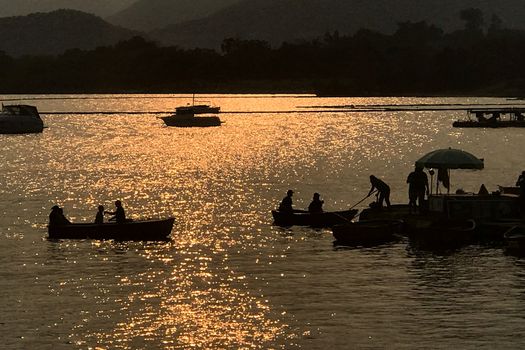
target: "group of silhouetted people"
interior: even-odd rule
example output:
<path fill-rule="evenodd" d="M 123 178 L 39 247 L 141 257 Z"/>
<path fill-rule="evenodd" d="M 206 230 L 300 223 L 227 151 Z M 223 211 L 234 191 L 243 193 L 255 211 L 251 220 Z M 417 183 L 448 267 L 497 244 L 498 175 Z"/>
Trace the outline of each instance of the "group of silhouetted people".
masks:
<path fill-rule="evenodd" d="M 424 198 L 430 194 L 428 176 L 424 171 L 423 167 L 417 166 L 408 176 L 406 182 L 409 187 L 408 191 L 409 203 L 409 214 L 424 213 L 426 206 Z M 387 208 L 391 208 L 390 197 L 390 186 L 374 175 L 370 175 L 370 179 L 371 187 L 367 197 L 371 196 L 376 191 L 376 201 L 370 205 L 377 209 L 382 209 L 385 202 Z M 519 196 L 520 202 L 520 211 L 523 218 L 525 218 L 525 171 L 523 171 L 516 182 L 516 186 L 520 188 L 520 192 Z M 279 207 L 279 211 L 286 212 L 304 212 L 300 210 L 294 210 L 292 203 L 293 190 L 288 190 L 286 197 L 282 201 Z M 313 213 L 323 212 L 323 207 L 324 201 L 320 200 L 320 193 L 314 193 L 313 198 L 308 208 L 308 212 Z M 483 184 L 480 194 L 489 194 Z"/>
<path fill-rule="evenodd" d="M 104 215 L 114 215 L 107 220 L 110 221 L 114 221 L 117 223 L 122 223 L 127 222 L 125 211 L 120 200 L 116 200 L 114 204 L 115 204 L 115 211 L 105 211 L 103 206 L 99 204 L 94 223 L 97 224 L 104 224 Z M 72 224 L 65 216 L 62 208 L 57 205 L 52 207 L 51 212 L 49 216 L 49 226 L 58 226 Z"/>
<path fill-rule="evenodd" d="M 422 167 L 417 167 L 414 171 L 409 174 L 406 182 L 409 184 L 409 207 L 410 213 L 419 211 L 421 213 L 423 206 L 424 208 L 425 195 L 429 195 L 429 185 L 428 178 Z M 373 206 L 376 208 L 382 208 L 384 202 L 387 208 L 391 208 L 390 197 L 390 186 L 382 180 L 373 175 L 370 175 L 370 179 L 371 187 L 367 197 L 371 196 L 375 191 L 377 199 Z M 279 211 L 284 212 L 297 212 L 297 210 L 293 209 L 293 203 L 292 198 L 293 194 L 293 190 L 288 190 L 286 195 L 281 202 L 279 207 Z M 323 212 L 323 207 L 324 201 L 320 199 L 320 194 L 315 192 L 313 198 L 308 208 L 308 212 L 313 213 Z"/>
<path fill-rule="evenodd" d="M 279 207 L 279 211 L 292 213 L 300 211 L 293 209 L 293 202 L 292 198 L 294 191 L 292 190 L 288 190 L 286 195 L 281 202 Z M 314 193 L 313 198 L 311 202 L 308 207 L 308 212 L 313 213 L 323 213 L 323 207 L 324 201 L 320 199 L 320 193 Z"/>

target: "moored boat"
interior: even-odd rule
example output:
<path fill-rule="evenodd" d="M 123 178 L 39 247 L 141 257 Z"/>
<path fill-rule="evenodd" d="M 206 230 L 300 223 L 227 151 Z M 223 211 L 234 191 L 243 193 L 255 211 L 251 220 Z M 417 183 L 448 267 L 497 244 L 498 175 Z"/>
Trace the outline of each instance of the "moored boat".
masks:
<path fill-rule="evenodd" d="M 172 230 L 175 218 L 169 218 L 167 219 L 155 220 L 133 221 L 122 223 L 106 223 L 102 224 L 86 223 L 75 223 L 63 225 L 56 225 L 48 226 L 48 239 L 84 239 L 107 240 L 130 241 L 167 241 Z"/>
<path fill-rule="evenodd" d="M 44 124 L 36 107 L 28 105 L 2 105 L 2 110 L 0 113 L 0 134 L 14 134 L 37 133 L 41 133 L 44 128 Z"/>
<path fill-rule="evenodd" d="M 334 238 L 336 239 L 336 244 L 347 245 L 365 245 L 389 242 L 398 239 L 398 235 L 401 231 L 403 226 L 403 220 L 361 220 L 356 222 L 351 222 L 339 225 L 335 225 L 332 229 Z"/>
<path fill-rule="evenodd" d="M 521 255 L 525 255 L 525 224 L 521 223 L 510 228 L 504 233 L 505 247 L 507 252 L 514 254 Z"/>
<path fill-rule="evenodd" d="M 176 108 L 176 114 L 189 114 L 193 115 L 202 114 L 216 114 L 220 113 L 220 107 L 218 106 L 213 106 L 206 104 L 201 104 L 195 105 L 184 106 L 181 106 Z"/>
<path fill-rule="evenodd" d="M 476 236 L 475 235 L 476 224 L 474 220 L 470 219 L 462 220 L 445 220 L 436 221 L 422 220 L 417 224 L 413 224 L 409 229 L 408 235 L 411 242 L 420 248 L 434 249 L 449 248 L 454 248 L 473 242 Z"/>
<path fill-rule="evenodd" d="M 468 114 L 469 118 L 466 120 L 460 120 L 453 122 L 453 127 L 468 128 L 490 128 L 513 127 L 525 127 L 525 109 L 517 107 L 504 107 L 500 108 L 496 108 L 472 109 L 468 110 Z M 504 118 L 501 116 L 509 116 Z"/>
<path fill-rule="evenodd" d="M 499 190 L 502 194 L 506 194 L 519 195 L 520 193 L 520 188 L 516 186 L 498 186 Z"/>
<path fill-rule="evenodd" d="M 174 115 L 160 117 L 164 122 L 166 126 L 181 127 L 212 127 L 219 126 L 223 123 L 218 116 L 212 115 L 220 113 L 220 107 L 207 104 L 195 104 L 195 96 L 194 96 L 192 105 L 176 107 Z"/>
<path fill-rule="evenodd" d="M 326 227 L 331 227 L 335 225 L 349 222 L 357 215 L 358 211 L 357 209 L 350 209 L 352 210 L 330 212 L 312 213 L 305 211 L 284 212 L 276 210 L 272 210 L 272 215 L 274 219 L 274 224 L 278 226 L 292 226 L 296 225 L 301 226 Z"/>

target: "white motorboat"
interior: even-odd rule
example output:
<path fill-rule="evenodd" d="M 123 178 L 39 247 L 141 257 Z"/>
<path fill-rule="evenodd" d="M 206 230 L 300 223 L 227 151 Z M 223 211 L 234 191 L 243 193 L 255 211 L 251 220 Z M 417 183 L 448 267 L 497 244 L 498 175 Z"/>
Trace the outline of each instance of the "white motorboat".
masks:
<path fill-rule="evenodd" d="M 44 124 L 36 107 L 28 105 L 2 105 L 2 110 L 0 113 L 0 134 L 13 134 L 36 133 L 41 133 L 44 128 Z"/>

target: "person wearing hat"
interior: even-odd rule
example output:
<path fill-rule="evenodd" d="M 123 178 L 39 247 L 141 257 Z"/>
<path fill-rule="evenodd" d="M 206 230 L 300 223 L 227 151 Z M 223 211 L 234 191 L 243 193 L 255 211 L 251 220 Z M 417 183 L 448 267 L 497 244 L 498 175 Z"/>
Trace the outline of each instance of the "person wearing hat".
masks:
<path fill-rule="evenodd" d="M 287 193 L 286 197 L 284 197 L 280 204 L 279 209 L 279 211 L 284 212 L 293 212 L 293 204 L 292 197 L 294 192 L 292 191 L 294 190 L 288 190 Z"/>
<path fill-rule="evenodd" d="M 323 212 L 323 208 L 322 207 L 324 203 L 324 201 L 322 200 L 320 200 L 320 194 L 318 193 L 314 193 L 312 202 L 310 204 L 308 208 L 308 211 L 311 213 L 321 213 Z"/>
<path fill-rule="evenodd" d="M 109 219 L 109 221 L 113 221 L 114 220 L 118 223 L 122 223 L 126 222 L 126 215 L 124 209 L 120 200 L 116 200 L 115 203 L 116 210 L 113 212 L 106 211 L 105 214 L 113 215 L 114 216 Z"/>

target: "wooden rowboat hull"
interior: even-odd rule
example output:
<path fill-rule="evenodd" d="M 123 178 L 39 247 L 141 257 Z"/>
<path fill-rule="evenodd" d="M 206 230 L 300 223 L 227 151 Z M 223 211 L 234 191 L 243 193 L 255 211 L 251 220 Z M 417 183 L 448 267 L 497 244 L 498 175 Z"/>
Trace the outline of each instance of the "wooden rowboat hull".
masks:
<path fill-rule="evenodd" d="M 272 213 L 275 225 L 287 227 L 296 225 L 300 226 L 329 227 L 351 221 L 358 213 L 358 209 L 351 209 L 353 210 L 330 212 L 315 213 L 301 212 L 294 212 L 292 213 L 273 210 Z"/>
<path fill-rule="evenodd" d="M 48 226 L 48 239 L 83 239 L 106 240 L 133 241 L 167 241 L 172 230 L 175 218 L 170 218 L 162 220 L 134 221 L 119 224 L 115 223 L 96 224 L 86 223 L 81 223 L 57 226 Z"/>

